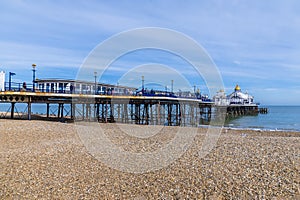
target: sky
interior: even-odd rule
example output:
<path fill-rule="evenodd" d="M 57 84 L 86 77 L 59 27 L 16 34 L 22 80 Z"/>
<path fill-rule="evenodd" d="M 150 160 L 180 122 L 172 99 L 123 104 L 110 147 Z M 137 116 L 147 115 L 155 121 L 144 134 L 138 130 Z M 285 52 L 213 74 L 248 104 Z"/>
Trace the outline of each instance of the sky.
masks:
<path fill-rule="evenodd" d="M 13 78 L 14 82 L 32 81 L 32 75 L 31 66 L 34 62 L 37 66 L 37 78 L 55 78 L 76 79 L 80 70 L 89 58 L 92 52 L 104 42 L 121 33 L 132 30 L 150 27 L 157 27 L 175 31 L 188 37 L 200 45 L 218 69 L 223 81 L 226 93 L 231 93 L 236 84 L 254 96 L 256 101 L 264 105 L 300 105 L 300 1 L 294 0 L 257 0 L 249 1 L 243 0 L 177 1 L 171 0 L 117 1 L 99 1 L 88 0 L 84 1 L 50 0 L 37 1 L 33 0 L 0 0 L 0 70 L 17 73 Z M 164 87 L 170 88 L 171 82 L 174 78 L 174 90 L 183 89 L 192 91 L 194 85 L 204 93 L 209 93 L 205 77 L 201 77 L 189 62 L 179 55 L 160 49 L 145 49 L 129 52 L 110 63 L 109 68 L 99 78 L 100 82 L 116 84 L 140 84 L 141 75 L 144 75 L 146 84 L 157 83 Z M 174 44 L 186 51 L 191 51 L 186 43 L 174 41 Z M 135 41 L 133 40 L 117 43 L 121 46 Z M 158 38 L 163 42 L 170 38 L 162 37 Z"/>

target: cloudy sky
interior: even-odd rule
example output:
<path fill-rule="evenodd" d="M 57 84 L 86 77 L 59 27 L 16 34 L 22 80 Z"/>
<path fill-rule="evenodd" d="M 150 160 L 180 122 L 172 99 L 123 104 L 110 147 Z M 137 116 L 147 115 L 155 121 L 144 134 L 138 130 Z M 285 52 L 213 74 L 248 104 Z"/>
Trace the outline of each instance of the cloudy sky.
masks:
<path fill-rule="evenodd" d="M 176 1 L 145 0 L 141 1 L 63 1 L 47 0 L 41 1 L 1 0 L 0 5 L 0 70 L 11 71 L 18 74 L 12 78 L 17 82 L 30 81 L 32 76 L 31 67 L 32 62 L 37 64 L 37 78 L 61 78 L 76 79 L 78 72 L 93 50 L 111 37 L 125 31 L 146 27 L 159 27 L 176 31 L 185 35 L 199 44 L 213 61 L 220 72 L 227 93 L 231 92 L 237 83 L 246 91 L 254 95 L 257 101 L 263 104 L 290 105 L 299 105 L 300 99 L 300 2 L 296 0 L 266 0 L 242 1 L 244 0 Z M 130 52 L 111 63 L 111 67 L 103 75 L 99 81 L 115 84 L 125 79 L 129 81 L 135 78 L 139 80 L 142 73 L 145 77 L 145 82 L 156 82 L 153 77 L 169 82 L 174 79 L 174 89 L 199 87 L 201 91 L 207 92 L 204 81 L 184 59 L 167 51 L 146 49 L 141 51 Z M 178 41 L 178 45 L 188 51 L 188 47 Z M 151 74 L 165 74 L 165 77 L 151 76 Z M 181 85 L 180 79 L 188 82 L 185 86 Z M 180 73 L 181 79 L 174 78 Z M 161 36 L 160 40 L 168 39 Z M 126 41 L 118 43 L 123 45 Z"/>

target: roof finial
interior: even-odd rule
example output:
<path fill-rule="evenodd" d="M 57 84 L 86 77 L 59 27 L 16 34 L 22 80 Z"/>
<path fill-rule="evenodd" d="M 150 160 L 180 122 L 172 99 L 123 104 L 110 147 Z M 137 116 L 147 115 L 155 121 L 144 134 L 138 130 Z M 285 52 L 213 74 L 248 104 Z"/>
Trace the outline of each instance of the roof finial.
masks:
<path fill-rule="evenodd" d="M 235 91 L 240 91 L 241 89 L 238 84 L 237 84 L 235 88 Z"/>

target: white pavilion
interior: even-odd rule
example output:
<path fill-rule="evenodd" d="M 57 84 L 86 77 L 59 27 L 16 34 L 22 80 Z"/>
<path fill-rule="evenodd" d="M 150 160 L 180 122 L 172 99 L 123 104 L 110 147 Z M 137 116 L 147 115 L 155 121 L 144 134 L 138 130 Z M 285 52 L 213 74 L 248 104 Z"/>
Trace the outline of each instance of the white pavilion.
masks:
<path fill-rule="evenodd" d="M 219 91 L 214 97 L 214 101 L 216 105 L 224 106 L 228 105 L 237 104 L 247 105 L 254 104 L 254 97 L 250 95 L 247 92 L 243 93 L 239 85 L 236 85 L 235 89 L 234 90 L 231 94 L 226 96 L 225 92 L 222 90 Z"/>

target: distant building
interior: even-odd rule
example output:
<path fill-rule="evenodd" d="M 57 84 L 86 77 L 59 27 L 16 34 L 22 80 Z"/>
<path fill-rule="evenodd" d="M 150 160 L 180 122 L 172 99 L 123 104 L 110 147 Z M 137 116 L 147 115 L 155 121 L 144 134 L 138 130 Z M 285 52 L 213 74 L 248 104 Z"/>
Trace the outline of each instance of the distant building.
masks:
<path fill-rule="evenodd" d="M 221 90 L 217 92 L 217 93 L 213 98 L 213 99 L 215 103 L 215 105 L 228 105 L 230 104 L 229 100 L 226 95 L 224 91 L 225 90 Z"/>
<path fill-rule="evenodd" d="M 0 71 L 0 91 L 5 91 L 5 72 L 4 71 Z"/>
<path fill-rule="evenodd" d="M 242 92 L 240 87 L 238 86 L 240 85 L 236 85 L 234 92 L 229 95 L 228 96 L 228 97 L 230 104 L 251 104 L 255 101 L 254 100 L 253 96 L 249 95 L 247 92 L 245 93 Z"/>
<path fill-rule="evenodd" d="M 237 84 L 234 90 L 231 94 L 226 96 L 225 92 L 222 90 L 219 91 L 214 97 L 214 101 L 216 105 L 226 105 L 241 104 L 243 105 L 254 104 L 254 97 L 250 95 L 246 92 L 247 93 L 242 92 L 240 87 L 239 86 Z"/>

